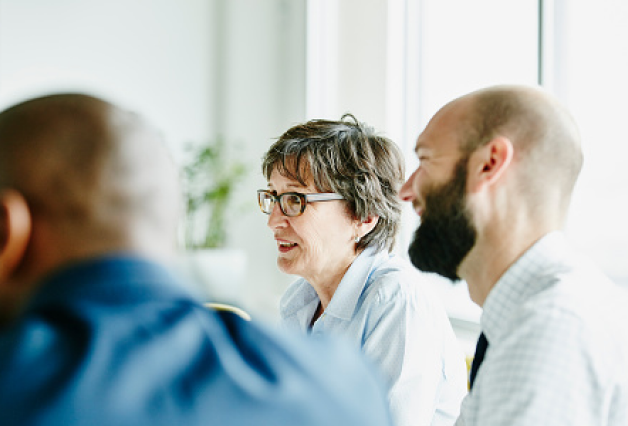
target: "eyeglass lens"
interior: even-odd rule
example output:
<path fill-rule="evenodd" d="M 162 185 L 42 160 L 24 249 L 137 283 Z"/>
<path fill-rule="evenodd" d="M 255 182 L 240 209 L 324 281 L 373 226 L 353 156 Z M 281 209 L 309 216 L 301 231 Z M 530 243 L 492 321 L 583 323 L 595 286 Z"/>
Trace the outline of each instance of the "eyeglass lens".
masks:
<path fill-rule="evenodd" d="M 274 206 L 274 199 L 270 194 L 263 192 L 258 192 L 258 199 L 260 207 L 264 213 L 270 214 L 271 213 Z"/>
<path fill-rule="evenodd" d="M 276 196 L 267 192 L 259 192 L 259 203 L 261 208 L 264 213 L 271 214 L 277 198 L 279 199 L 280 206 L 282 213 L 288 216 L 297 216 L 301 214 L 303 209 L 303 199 L 297 194 L 286 193 Z"/>
<path fill-rule="evenodd" d="M 284 214 L 288 216 L 296 216 L 300 214 L 302 209 L 302 198 L 295 194 L 283 194 L 279 196 L 280 206 Z"/>

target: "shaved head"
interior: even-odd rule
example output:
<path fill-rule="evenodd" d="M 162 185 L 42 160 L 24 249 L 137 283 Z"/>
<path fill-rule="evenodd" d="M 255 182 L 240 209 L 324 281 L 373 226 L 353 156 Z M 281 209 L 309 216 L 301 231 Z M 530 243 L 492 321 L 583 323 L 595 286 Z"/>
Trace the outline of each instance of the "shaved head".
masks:
<path fill-rule="evenodd" d="M 463 152 L 469 153 L 484 145 L 497 136 L 507 137 L 513 143 L 519 178 L 519 191 L 530 198 L 531 203 L 537 206 L 555 205 L 547 201 L 560 199 L 562 213 L 566 214 L 573 190 L 583 163 L 583 157 L 579 132 L 576 124 L 569 112 L 552 96 L 540 89 L 521 86 L 495 86 L 471 93 L 451 103 L 466 107 L 466 118 L 460 129 L 460 147 Z"/>
<path fill-rule="evenodd" d="M 37 258 L 56 249 L 58 261 L 108 251 L 135 251 L 144 254 L 162 255 L 174 249 L 178 219 L 181 206 L 175 168 L 159 134 L 138 115 L 119 108 L 101 99 L 81 94 L 57 94 L 29 100 L 14 106 L 0 113 L 0 190 L 12 189 L 21 194 L 25 199 L 33 221 L 33 232 L 28 250 Z"/>

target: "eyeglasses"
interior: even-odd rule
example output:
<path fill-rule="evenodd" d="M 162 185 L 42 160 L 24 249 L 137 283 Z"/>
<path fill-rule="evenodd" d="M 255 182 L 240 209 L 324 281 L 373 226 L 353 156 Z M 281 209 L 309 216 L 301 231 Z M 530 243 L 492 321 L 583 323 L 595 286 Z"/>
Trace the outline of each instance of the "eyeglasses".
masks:
<path fill-rule="evenodd" d="M 285 216 L 294 217 L 301 215 L 305 210 L 307 203 L 344 199 L 344 197 L 336 193 L 317 193 L 305 194 L 294 192 L 289 192 L 278 195 L 266 190 L 257 190 L 258 202 L 262 212 L 268 214 L 272 213 L 275 203 L 279 200 L 280 209 Z"/>

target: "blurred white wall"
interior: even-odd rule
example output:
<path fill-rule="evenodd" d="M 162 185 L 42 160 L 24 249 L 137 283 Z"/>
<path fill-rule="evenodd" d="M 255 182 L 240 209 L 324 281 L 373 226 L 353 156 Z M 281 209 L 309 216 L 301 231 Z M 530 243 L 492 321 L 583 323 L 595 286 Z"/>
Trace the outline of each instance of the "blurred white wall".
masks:
<path fill-rule="evenodd" d="M 207 136 L 213 125 L 214 110 L 211 94 L 215 73 L 213 63 L 212 3 L 204 0 L 185 0 L 186 7 L 181 7 L 178 2 L 159 0 L 110 1 L 88 0 L 56 0 L 52 2 L 44 0 L 0 0 L 0 108 L 23 98 L 52 91 L 79 90 L 99 94 L 134 109 L 147 116 L 163 129 L 169 143 L 175 146 L 182 141 L 200 139 Z"/>

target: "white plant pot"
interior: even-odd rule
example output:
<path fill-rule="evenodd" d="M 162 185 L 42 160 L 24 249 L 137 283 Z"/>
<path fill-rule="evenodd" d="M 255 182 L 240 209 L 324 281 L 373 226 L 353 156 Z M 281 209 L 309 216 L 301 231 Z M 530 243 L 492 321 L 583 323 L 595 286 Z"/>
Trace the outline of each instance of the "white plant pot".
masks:
<path fill-rule="evenodd" d="M 204 249 L 187 251 L 181 254 L 178 266 L 184 278 L 188 280 L 193 290 L 200 292 L 201 296 L 207 300 L 212 302 L 242 305 L 244 297 L 244 282 L 247 264 L 246 253 L 240 249 Z"/>

